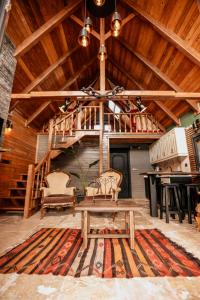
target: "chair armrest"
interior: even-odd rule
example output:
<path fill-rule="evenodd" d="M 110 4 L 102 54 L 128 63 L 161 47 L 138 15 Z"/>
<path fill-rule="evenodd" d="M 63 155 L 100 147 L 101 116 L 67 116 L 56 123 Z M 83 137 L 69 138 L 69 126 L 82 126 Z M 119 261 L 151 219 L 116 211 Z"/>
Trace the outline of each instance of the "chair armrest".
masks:
<path fill-rule="evenodd" d="M 41 186 L 40 191 L 42 191 L 43 195 L 43 197 L 45 197 L 49 195 L 50 195 L 50 188 L 46 187 L 42 187 Z"/>
<path fill-rule="evenodd" d="M 75 196 L 76 188 L 77 187 L 67 187 L 65 193 L 66 195 Z"/>

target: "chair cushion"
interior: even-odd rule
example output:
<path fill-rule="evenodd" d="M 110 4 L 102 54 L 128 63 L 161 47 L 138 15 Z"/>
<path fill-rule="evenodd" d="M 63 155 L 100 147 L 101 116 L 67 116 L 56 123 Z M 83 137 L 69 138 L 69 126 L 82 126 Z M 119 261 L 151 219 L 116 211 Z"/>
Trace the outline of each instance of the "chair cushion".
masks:
<path fill-rule="evenodd" d="M 66 203 L 73 202 L 75 201 L 75 197 L 70 195 L 57 194 L 53 194 L 43 198 L 42 200 L 42 204 L 55 204 Z"/>

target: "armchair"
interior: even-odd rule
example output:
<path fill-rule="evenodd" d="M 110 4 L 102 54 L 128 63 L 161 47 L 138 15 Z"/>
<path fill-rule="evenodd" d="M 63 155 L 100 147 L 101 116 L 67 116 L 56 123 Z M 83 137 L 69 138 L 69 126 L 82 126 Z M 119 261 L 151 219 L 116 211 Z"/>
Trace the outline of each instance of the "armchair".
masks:
<path fill-rule="evenodd" d="M 118 171 L 111 169 L 110 169 L 106 171 L 102 173 L 102 174 L 89 184 L 89 186 L 85 188 L 86 194 L 86 199 L 94 199 L 92 200 L 99 199 L 108 199 L 116 201 L 118 200 L 118 194 L 121 190 L 120 185 L 122 181 L 122 174 Z M 93 186 L 90 185 L 95 185 Z"/>
<path fill-rule="evenodd" d="M 68 173 L 60 172 L 53 172 L 48 174 L 45 178 L 46 183 L 48 187 L 42 187 L 41 190 L 43 193 L 41 201 L 41 218 L 43 218 L 45 214 L 46 208 L 56 208 L 67 207 L 71 206 L 74 207 L 75 205 L 75 194 L 76 188 L 74 187 L 65 187 L 69 184 L 70 180 L 70 176 Z"/>

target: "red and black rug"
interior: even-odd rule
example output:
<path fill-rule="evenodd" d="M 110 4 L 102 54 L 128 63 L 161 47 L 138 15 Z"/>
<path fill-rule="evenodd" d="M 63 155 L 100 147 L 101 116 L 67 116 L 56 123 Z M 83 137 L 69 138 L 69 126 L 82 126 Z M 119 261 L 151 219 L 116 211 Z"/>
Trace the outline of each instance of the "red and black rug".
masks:
<path fill-rule="evenodd" d="M 94 275 L 99 277 L 110 278 L 116 277 L 119 278 L 170 276 L 200 276 L 200 261 L 185 250 L 169 239 L 157 229 L 150 229 L 136 230 L 135 235 L 135 250 L 131 250 L 127 239 L 90 239 L 86 250 L 83 250 L 82 245 L 81 231 L 78 229 L 46 228 L 42 228 L 24 242 L 8 252 L 0 258 L 0 273 L 13 273 L 39 274 L 70 275 L 76 277 Z M 105 229 L 106 233 L 113 233 L 117 231 Z"/>

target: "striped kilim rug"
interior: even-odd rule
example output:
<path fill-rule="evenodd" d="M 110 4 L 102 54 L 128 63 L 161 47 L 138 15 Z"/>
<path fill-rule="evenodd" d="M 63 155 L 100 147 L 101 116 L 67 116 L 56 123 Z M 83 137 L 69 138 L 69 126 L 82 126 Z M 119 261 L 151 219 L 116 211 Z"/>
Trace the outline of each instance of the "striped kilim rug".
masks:
<path fill-rule="evenodd" d="M 11 250 L 0 258 L 0 273 L 9 273 L 14 272 L 32 274 L 40 274 L 69 275 L 77 277 L 83 276 L 94 275 L 99 277 L 110 278 L 116 277 L 121 278 L 165 276 L 200 276 L 200 261 L 187 252 L 181 247 L 170 240 L 157 229 L 145 230 L 136 230 L 135 235 L 136 244 L 135 249 L 131 251 L 128 239 L 90 239 L 86 250 L 83 250 L 82 244 L 81 231 L 78 229 L 46 228 L 42 228 L 24 242 Z M 117 231 L 105 229 L 103 229 L 107 233 L 113 233 Z M 101 231 L 94 231 L 98 233 Z"/>

